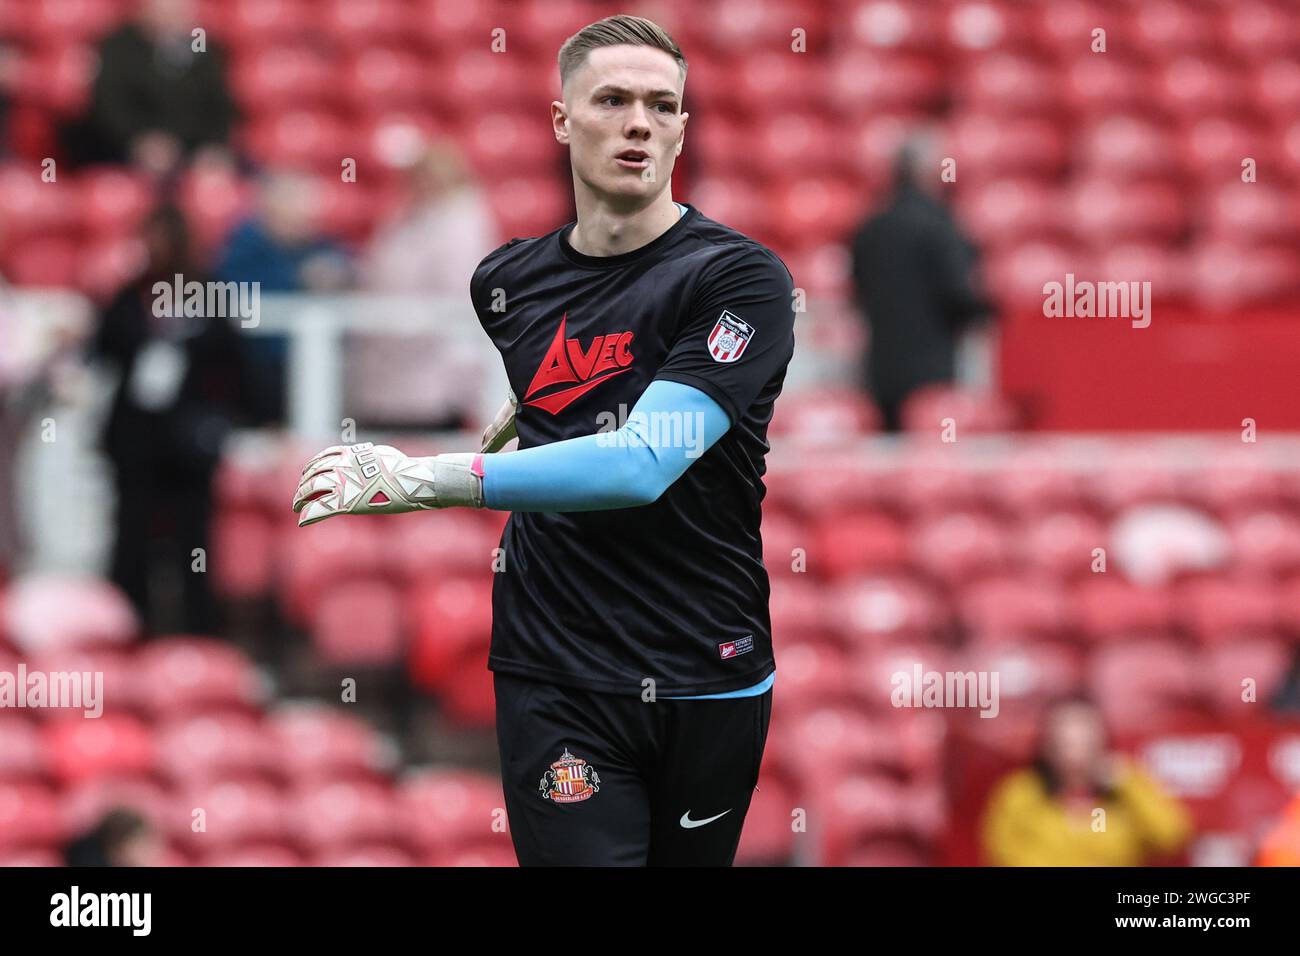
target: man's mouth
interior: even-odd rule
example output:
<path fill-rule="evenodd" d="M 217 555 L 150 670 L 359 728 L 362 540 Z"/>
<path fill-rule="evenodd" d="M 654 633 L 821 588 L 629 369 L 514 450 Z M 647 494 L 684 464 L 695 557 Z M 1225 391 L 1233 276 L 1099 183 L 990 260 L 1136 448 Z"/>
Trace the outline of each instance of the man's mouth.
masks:
<path fill-rule="evenodd" d="M 648 165 L 650 157 L 648 153 L 642 150 L 636 149 L 628 149 L 616 154 L 616 160 L 619 164 L 629 168 L 643 168 Z"/>

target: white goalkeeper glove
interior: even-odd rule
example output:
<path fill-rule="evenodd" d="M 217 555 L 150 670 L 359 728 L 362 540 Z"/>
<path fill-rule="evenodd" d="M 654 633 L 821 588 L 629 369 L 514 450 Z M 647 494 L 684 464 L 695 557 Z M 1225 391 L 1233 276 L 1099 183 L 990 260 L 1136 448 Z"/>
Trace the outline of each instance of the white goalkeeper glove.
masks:
<path fill-rule="evenodd" d="M 518 401 L 511 389 L 508 400 L 500 409 L 494 419 L 485 429 L 482 435 L 482 453 L 494 453 L 499 451 L 512 439 L 517 437 L 516 420 Z"/>
<path fill-rule="evenodd" d="M 483 508 L 482 470 L 477 453 L 457 453 L 411 458 L 391 446 L 367 443 L 348 446 L 332 446 L 317 454 L 305 467 L 293 501 L 293 510 L 301 515 L 297 524 L 301 527 L 341 514 L 392 514 L 452 507 Z"/>

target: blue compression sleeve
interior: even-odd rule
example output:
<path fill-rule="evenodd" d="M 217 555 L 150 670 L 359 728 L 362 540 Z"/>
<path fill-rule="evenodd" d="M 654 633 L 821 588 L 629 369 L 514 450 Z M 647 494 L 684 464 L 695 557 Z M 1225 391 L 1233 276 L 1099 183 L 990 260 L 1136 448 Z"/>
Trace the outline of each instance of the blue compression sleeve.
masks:
<path fill-rule="evenodd" d="M 725 410 L 703 391 L 677 382 L 655 381 L 649 385 L 621 428 L 509 453 L 483 455 L 482 462 L 485 506 L 496 510 L 558 512 L 602 510 L 640 506 L 653 502 L 729 430 L 730 422 Z"/>

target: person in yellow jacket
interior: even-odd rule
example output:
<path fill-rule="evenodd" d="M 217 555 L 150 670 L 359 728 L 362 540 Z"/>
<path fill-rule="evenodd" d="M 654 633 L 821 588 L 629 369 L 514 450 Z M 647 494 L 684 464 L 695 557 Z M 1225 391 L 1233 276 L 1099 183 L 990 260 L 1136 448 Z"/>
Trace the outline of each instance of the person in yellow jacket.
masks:
<path fill-rule="evenodd" d="M 1029 767 L 1010 773 L 997 784 L 986 808 L 981 834 L 985 863 L 1002 866 L 1138 866 L 1178 852 L 1192 835 L 1192 820 L 1182 803 L 1165 793 L 1158 782 L 1130 761 L 1108 751 L 1103 719 L 1095 704 L 1077 696 L 1053 705 L 1046 715 L 1038 759 Z"/>

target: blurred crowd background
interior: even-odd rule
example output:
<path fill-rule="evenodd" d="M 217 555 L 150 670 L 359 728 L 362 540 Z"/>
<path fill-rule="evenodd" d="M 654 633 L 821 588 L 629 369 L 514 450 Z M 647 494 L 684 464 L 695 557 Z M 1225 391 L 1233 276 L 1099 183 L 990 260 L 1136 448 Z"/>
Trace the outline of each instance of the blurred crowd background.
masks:
<path fill-rule="evenodd" d="M 778 667 L 771 735 L 739 862 L 806 865 L 1300 865 L 1300 406 L 1293 397 L 1300 342 L 1300 8 L 1282 0 L 736 0 L 615 4 L 569 0 L 0 0 L 0 672 L 102 672 L 105 713 L 0 709 L 0 864 L 513 865 L 496 768 L 488 652 L 492 555 L 505 515 L 453 512 L 298 528 L 288 506 L 302 461 L 325 443 L 385 438 L 412 454 L 470 448 L 505 382 L 468 304 L 468 278 L 482 256 L 509 237 L 545 234 L 574 217 L 566 156 L 548 128 L 559 44 L 584 24 L 614 12 L 640 13 L 664 25 L 688 55 L 686 144 L 673 196 L 773 247 L 789 266 L 802 295 L 797 355 L 773 424 L 764 526 Z M 1147 328 L 1123 319 L 1048 318 L 1043 284 L 1079 280 L 1151 283 Z M 262 297 L 256 328 L 224 315 L 155 316 L 152 288 L 175 277 L 256 284 Z M 917 669 L 999 675 L 998 711 L 893 706 L 894 677 Z"/>

